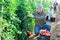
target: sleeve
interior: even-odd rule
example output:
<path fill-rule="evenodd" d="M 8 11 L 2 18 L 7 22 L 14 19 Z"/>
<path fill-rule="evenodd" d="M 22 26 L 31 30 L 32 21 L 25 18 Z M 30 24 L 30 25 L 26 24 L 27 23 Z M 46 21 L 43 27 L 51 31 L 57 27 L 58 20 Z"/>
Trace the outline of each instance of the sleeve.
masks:
<path fill-rule="evenodd" d="M 35 12 L 33 14 L 35 17 Z"/>
<path fill-rule="evenodd" d="M 46 12 L 44 12 L 44 19 L 46 16 Z"/>
<path fill-rule="evenodd" d="M 44 12 L 44 20 L 46 23 L 46 12 Z"/>

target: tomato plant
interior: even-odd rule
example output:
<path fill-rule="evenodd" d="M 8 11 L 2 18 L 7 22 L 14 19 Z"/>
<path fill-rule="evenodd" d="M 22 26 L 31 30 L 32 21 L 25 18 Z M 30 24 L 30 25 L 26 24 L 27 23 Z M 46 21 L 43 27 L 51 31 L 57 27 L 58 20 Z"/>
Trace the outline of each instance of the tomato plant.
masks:
<path fill-rule="evenodd" d="M 47 1 L 41 0 L 43 1 L 39 0 L 4 0 L 4 3 L 2 3 L 2 0 L 0 0 L 0 17 L 4 18 L 0 20 L 0 24 L 2 27 L 1 38 L 2 36 L 3 40 L 26 40 L 27 38 L 27 33 L 25 32 L 29 31 L 33 32 L 34 31 L 35 23 L 34 18 L 30 18 L 26 15 L 30 14 L 34 14 L 32 13 L 36 11 L 36 6 L 39 4 L 41 4 L 44 10 L 47 12 L 47 8 L 49 8 L 52 4 L 52 2 L 45 0 Z M 2 4 L 4 8 L 2 13 L 2 10 Z"/>

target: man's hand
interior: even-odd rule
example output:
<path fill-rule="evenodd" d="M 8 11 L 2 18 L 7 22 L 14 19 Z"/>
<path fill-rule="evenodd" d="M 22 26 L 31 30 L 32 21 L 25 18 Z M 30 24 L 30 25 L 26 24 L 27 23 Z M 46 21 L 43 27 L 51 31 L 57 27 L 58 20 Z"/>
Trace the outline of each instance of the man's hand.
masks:
<path fill-rule="evenodd" d="M 52 34 L 48 31 L 46 31 L 45 36 L 50 36 Z"/>
<path fill-rule="evenodd" d="M 52 18 L 56 18 L 56 15 L 55 14 L 50 17 Z"/>
<path fill-rule="evenodd" d="M 29 17 L 35 17 L 31 14 L 26 15 Z"/>
<path fill-rule="evenodd" d="M 45 35 L 46 30 L 40 30 L 40 34 L 42 35 Z"/>

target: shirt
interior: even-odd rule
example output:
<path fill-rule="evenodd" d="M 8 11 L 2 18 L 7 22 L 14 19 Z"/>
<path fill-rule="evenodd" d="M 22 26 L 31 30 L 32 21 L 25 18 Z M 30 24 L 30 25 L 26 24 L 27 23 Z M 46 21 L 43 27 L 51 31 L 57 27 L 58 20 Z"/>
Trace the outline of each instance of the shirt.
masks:
<path fill-rule="evenodd" d="M 50 10 L 49 11 L 49 15 L 47 16 L 51 16 L 50 17 L 54 15 L 54 10 L 52 9 Z"/>
<path fill-rule="evenodd" d="M 38 14 L 38 12 L 33 13 L 35 20 L 35 26 L 40 26 L 46 23 L 45 17 L 46 13 L 43 11 L 40 13 L 42 14 Z"/>

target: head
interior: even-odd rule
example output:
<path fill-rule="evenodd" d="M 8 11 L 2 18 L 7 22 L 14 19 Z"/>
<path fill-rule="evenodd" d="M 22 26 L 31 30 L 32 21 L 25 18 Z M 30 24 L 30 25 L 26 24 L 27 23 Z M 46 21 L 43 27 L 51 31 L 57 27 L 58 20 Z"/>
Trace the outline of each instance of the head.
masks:
<path fill-rule="evenodd" d="M 43 6 L 39 5 L 37 7 L 37 12 L 40 13 L 42 12 L 42 7 Z"/>

